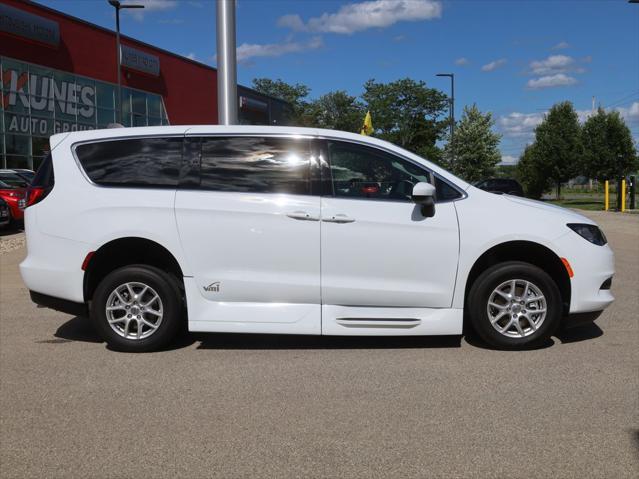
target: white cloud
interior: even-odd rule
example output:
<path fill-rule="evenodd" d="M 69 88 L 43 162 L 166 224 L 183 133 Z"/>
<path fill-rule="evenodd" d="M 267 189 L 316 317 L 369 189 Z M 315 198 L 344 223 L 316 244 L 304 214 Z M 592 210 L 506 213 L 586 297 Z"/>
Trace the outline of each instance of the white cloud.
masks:
<path fill-rule="evenodd" d="M 278 19 L 277 25 L 281 27 L 289 28 L 295 31 L 301 31 L 305 30 L 305 26 L 300 16 L 296 14 L 289 14 L 283 16 Z"/>
<path fill-rule="evenodd" d="M 491 62 L 482 66 L 481 70 L 485 72 L 490 72 L 495 70 L 501 67 L 506 64 L 507 60 L 503 58 Z"/>
<path fill-rule="evenodd" d="M 263 44 L 254 44 L 244 43 L 237 47 L 237 62 L 245 62 L 251 58 L 262 57 L 277 57 L 285 54 L 298 52 L 320 48 L 323 44 L 321 37 L 313 37 L 307 42 L 286 41 L 281 43 Z"/>
<path fill-rule="evenodd" d="M 580 64 L 591 62 L 591 57 L 585 57 L 578 60 L 572 57 L 565 55 L 558 54 L 556 55 L 551 55 L 542 60 L 537 60 L 530 62 L 529 67 L 530 69 L 528 73 L 537 77 L 528 81 L 526 85 L 527 89 L 539 89 L 574 85 L 578 81 L 567 73 L 584 73 L 586 70 Z"/>
<path fill-rule="evenodd" d="M 520 138 L 529 139 L 533 137 L 535 128 L 541 123 L 544 114 L 542 112 L 536 113 L 527 113 L 513 112 L 507 115 L 499 117 L 497 123 L 501 131 L 505 137 Z"/>
<path fill-rule="evenodd" d="M 614 109 L 619 111 L 621 115 L 625 120 L 628 124 L 632 124 L 636 123 L 639 124 L 639 102 L 635 101 L 628 108 L 622 107 L 618 107 Z"/>
<path fill-rule="evenodd" d="M 554 75 L 543 76 L 539 78 L 531 79 L 528 81 L 526 85 L 528 89 L 540 89 L 564 86 L 570 86 L 576 84 L 577 80 L 573 77 L 566 75 L 563 73 L 559 73 Z"/>
<path fill-rule="evenodd" d="M 311 18 L 305 23 L 298 14 L 291 14 L 281 17 L 278 22 L 279 26 L 290 28 L 295 31 L 302 31 L 343 34 L 351 34 L 371 28 L 384 28 L 402 21 L 415 21 L 428 20 L 441 17 L 442 5 L 439 0 L 373 0 L 342 5 L 336 13 L 324 13 L 318 17 Z"/>
<path fill-rule="evenodd" d="M 559 73 L 564 73 L 573 72 L 583 73 L 584 69 L 579 66 L 574 58 L 564 55 L 552 55 L 545 59 L 533 61 L 530 64 L 530 72 L 535 75 L 549 75 Z"/>
<path fill-rule="evenodd" d="M 519 160 L 519 158 L 515 156 L 511 155 L 502 155 L 500 165 L 516 165 Z"/>
<path fill-rule="evenodd" d="M 562 41 L 552 47 L 551 49 L 554 50 L 560 50 L 570 48 L 570 44 L 564 41 Z"/>
<path fill-rule="evenodd" d="M 130 4 L 143 5 L 145 8 L 126 8 L 121 11 L 130 15 L 137 20 L 142 21 L 144 17 L 145 13 L 170 10 L 178 6 L 178 2 L 175 0 L 123 0 L 122 5 Z"/>
<path fill-rule="evenodd" d="M 192 60 L 197 60 L 197 57 L 195 53 L 191 52 L 187 54 L 186 57 Z"/>
<path fill-rule="evenodd" d="M 468 65 L 469 61 L 467 58 L 463 57 L 462 57 L 455 60 L 455 64 L 459 66 L 463 66 Z"/>

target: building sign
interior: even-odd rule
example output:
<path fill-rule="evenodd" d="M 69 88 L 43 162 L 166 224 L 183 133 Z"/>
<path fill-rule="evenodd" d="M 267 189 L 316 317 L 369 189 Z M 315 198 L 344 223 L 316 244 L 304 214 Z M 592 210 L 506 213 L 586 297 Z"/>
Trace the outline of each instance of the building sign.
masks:
<path fill-rule="evenodd" d="M 121 65 L 127 68 L 155 76 L 159 76 L 160 70 L 160 66 L 159 57 L 125 45 L 121 45 Z"/>
<path fill-rule="evenodd" d="M 26 38 L 37 42 L 56 47 L 59 45 L 60 36 L 58 23 L 53 21 L 0 3 L 0 31 Z"/>
<path fill-rule="evenodd" d="M 2 71 L 2 82 L 5 90 L 2 96 L 3 107 L 6 112 L 5 117 L 5 131 L 11 133 L 31 133 L 41 135 L 49 135 L 54 133 L 96 128 L 92 124 L 82 125 L 83 120 L 88 123 L 94 123 L 95 111 L 95 85 L 80 85 L 72 81 L 67 81 L 9 68 Z M 24 115 L 19 114 L 24 111 Z"/>

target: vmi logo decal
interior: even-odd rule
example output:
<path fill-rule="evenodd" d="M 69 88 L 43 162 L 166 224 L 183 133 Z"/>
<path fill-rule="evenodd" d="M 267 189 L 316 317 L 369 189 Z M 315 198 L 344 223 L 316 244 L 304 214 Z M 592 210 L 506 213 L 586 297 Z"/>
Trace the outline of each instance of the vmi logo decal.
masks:
<path fill-rule="evenodd" d="M 207 286 L 205 286 L 203 287 L 204 291 L 209 292 L 219 292 L 220 286 L 220 282 L 214 282 Z"/>

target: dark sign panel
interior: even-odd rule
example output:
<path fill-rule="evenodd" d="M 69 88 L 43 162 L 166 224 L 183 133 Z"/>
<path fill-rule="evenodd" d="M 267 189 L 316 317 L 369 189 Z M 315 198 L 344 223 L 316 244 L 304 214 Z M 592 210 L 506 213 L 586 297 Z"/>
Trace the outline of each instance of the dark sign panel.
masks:
<path fill-rule="evenodd" d="M 48 19 L 2 4 L 0 4 L 0 31 L 26 38 L 41 43 L 57 47 L 59 44 L 60 36 L 58 23 Z"/>
<path fill-rule="evenodd" d="M 127 68 L 155 76 L 159 76 L 160 70 L 160 63 L 158 57 L 128 46 L 121 45 L 121 65 Z"/>

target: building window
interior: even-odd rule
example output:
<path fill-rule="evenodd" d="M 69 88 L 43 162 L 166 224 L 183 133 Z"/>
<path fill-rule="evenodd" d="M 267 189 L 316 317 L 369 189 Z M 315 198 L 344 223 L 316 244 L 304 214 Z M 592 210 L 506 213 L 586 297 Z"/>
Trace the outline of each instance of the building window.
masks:
<path fill-rule="evenodd" d="M 102 128 L 116 121 L 115 100 L 118 88 L 112 84 L 0 56 L 0 86 L 2 97 L 0 104 L 0 168 L 37 168 L 43 156 L 43 144 L 48 150 L 48 137 L 55 133 Z M 122 123 L 126 126 L 164 125 L 169 124 L 161 95 L 122 87 Z"/>

